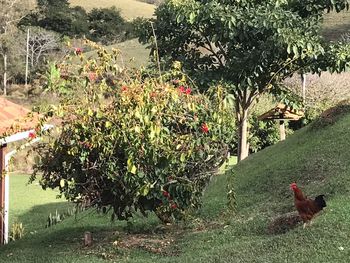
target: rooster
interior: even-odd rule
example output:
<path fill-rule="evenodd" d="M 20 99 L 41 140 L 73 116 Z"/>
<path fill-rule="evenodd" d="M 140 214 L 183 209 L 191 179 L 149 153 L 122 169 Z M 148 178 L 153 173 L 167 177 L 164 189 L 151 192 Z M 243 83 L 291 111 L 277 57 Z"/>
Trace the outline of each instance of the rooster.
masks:
<path fill-rule="evenodd" d="M 311 223 L 311 221 L 315 215 L 326 207 L 326 203 L 324 199 L 324 195 L 321 195 L 317 196 L 314 200 L 310 199 L 307 198 L 298 187 L 296 183 L 292 183 L 290 186 L 291 189 L 294 193 L 294 203 L 297 210 L 301 219 L 302 219 L 304 223 L 303 228 L 305 228 L 307 224 L 307 223 Z"/>

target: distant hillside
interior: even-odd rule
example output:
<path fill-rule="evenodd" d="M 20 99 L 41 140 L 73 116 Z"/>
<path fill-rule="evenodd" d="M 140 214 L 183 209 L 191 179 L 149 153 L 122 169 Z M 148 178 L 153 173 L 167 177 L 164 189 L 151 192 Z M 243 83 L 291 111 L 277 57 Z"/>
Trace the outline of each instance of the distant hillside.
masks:
<path fill-rule="evenodd" d="M 138 0 L 136 1 L 144 2 L 150 4 L 159 5 L 165 1 L 163 0 Z"/>
<path fill-rule="evenodd" d="M 325 15 L 324 20 L 323 29 L 323 33 L 326 38 L 330 40 L 339 40 L 343 34 L 350 33 L 350 11 L 343 11 L 339 13 L 333 12 L 332 12 Z"/>
<path fill-rule="evenodd" d="M 132 39 L 124 42 L 113 45 L 108 46 L 106 47 L 109 51 L 113 48 L 118 48 L 121 52 L 121 56 L 119 61 L 118 61 L 121 65 L 123 64 L 132 67 L 136 67 L 143 66 L 148 62 L 149 54 L 150 53 L 149 49 L 146 49 L 146 46 L 139 43 L 137 39 Z M 86 56 L 92 56 L 92 57 L 96 56 L 96 51 L 92 51 L 87 53 L 86 52 Z"/>
<path fill-rule="evenodd" d="M 141 2 L 136 0 L 97 0 L 99 1 L 93 0 L 70 0 L 71 6 L 81 6 L 87 10 L 90 10 L 94 8 L 103 8 L 108 7 L 115 6 L 120 9 L 123 16 L 127 19 L 133 19 L 137 17 L 145 17 L 147 18 L 152 17 L 153 13 L 154 13 L 155 5 L 150 4 Z"/>
<path fill-rule="evenodd" d="M 306 74 L 306 104 L 309 106 L 314 106 L 318 103 L 325 103 L 328 105 L 334 105 L 339 102 L 346 99 L 350 99 L 350 72 L 345 72 L 338 74 L 332 74 L 328 72 L 323 72 L 320 76 L 316 74 Z M 298 94 L 302 97 L 301 80 L 300 75 L 296 74 L 291 78 L 287 79 L 285 82 L 288 86 Z"/>

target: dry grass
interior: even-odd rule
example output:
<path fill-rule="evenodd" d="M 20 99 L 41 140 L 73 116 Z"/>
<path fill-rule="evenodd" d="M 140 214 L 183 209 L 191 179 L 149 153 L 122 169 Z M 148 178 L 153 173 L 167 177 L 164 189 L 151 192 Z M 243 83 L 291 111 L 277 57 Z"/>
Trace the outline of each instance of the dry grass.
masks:
<path fill-rule="evenodd" d="M 120 9 L 123 16 L 127 19 L 133 19 L 137 17 L 145 17 L 147 18 L 152 17 L 155 9 L 155 5 L 145 3 L 134 0 L 101 0 L 97 1 L 93 0 L 70 0 L 71 6 L 81 6 L 87 10 L 90 10 L 94 8 L 106 8 L 114 6 Z"/>
<path fill-rule="evenodd" d="M 332 74 L 328 72 L 324 72 L 320 77 L 316 74 L 306 74 L 306 103 L 311 106 L 321 102 L 326 102 L 330 105 L 334 105 L 343 100 L 350 98 L 350 72 L 346 72 L 339 74 Z M 301 95 L 301 81 L 299 75 L 296 75 L 286 81 L 286 84 L 289 86 L 299 94 Z"/>
<path fill-rule="evenodd" d="M 342 35 L 346 33 L 350 33 L 350 11 L 343 11 L 339 13 L 333 12 L 326 14 L 324 18 L 323 33 L 326 38 L 330 40 L 339 40 L 341 36 Z"/>

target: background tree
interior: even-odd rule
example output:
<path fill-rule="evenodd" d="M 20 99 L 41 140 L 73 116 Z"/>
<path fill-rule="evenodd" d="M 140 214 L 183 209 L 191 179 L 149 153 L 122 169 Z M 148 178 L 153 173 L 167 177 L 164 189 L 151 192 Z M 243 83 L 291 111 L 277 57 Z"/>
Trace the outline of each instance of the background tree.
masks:
<path fill-rule="evenodd" d="M 114 7 L 108 8 L 94 8 L 91 12 L 87 13 L 83 8 L 78 6 L 74 7 L 70 7 L 69 2 L 64 0 L 57 1 L 47 0 L 39 0 L 37 9 L 23 19 L 21 23 L 22 26 L 31 26 L 40 27 L 50 31 L 53 31 L 65 36 L 76 38 L 86 37 L 88 39 L 105 44 L 120 42 L 132 37 L 133 37 L 133 26 L 121 16 L 120 11 Z"/>
<path fill-rule="evenodd" d="M 283 80 L 296 72 L 320 72 L 324 70 L 340 71 L 345 69 L 349 60 L 350 49 L 348 45 L 326 43 L 320 34 L 320 26 L 325 9 L 340 11 L 348 7 L 347 0 L 323 1 L 318 0 L 306 1 L 289 0 L 277 1 L 251 1 L 215 0 L 205 1 L 191 0 L 185 1 L 169 0 L 157 8 L 155 14 L 157 18 L 151 19 L 156 31 L 159 53 L 166 61 L 173 60 L 182 61 L 186 70 L 202 85 L 221 82 L 234 95 L 236 107 L 235 111 L 239 137 L 238 146 L 238 160 L 242 160 L 248 156 L 248 119 L 249 113 L 257 98 L 263 93 L 276 91 Z M 140 41 L 146 43 L 153 43 L 153 33 L 148 20 L 139 31 Z"/>
<path fill-rule="evenodd" d="M 87 20 L 87 15 L 85 10 L 81 7 L 75 7 L 71 8 L 68 1 L 64 0 L 55 1 L 51 0 L 38 0 L 37 5 L 38 3 L 37 9 L 27 16 L 22 20 L 21 25 L 28 26 L 34 26 L 41 27 L 47 30 L 54 31 L 63 35 L 73 37 L 81 37 L 85 36 L 89 34 L 89 30 Z"/>
<path fill-rule="evenodd" d="M 94 9 L 88 14 L 88 18 L 90 34 L 89 38 L 94 41 L 103 43 L 104 44 L 119 42 L 123 41 L 127 38 L 129 33 L 130 33 L 131 27 L 127 21 L 121 16 L 120 11 L 115 7 L 110 8 L 106 8 Z"/>
<path fill-rule="evenodd" d="M 10 63 L 9 58 L 11 49 L 16 41 L 15 42 L 15 38 L 17 31 L 17 23 L 23 18 L 25 14 L 29 9 L 31 5 L 31 1 L 27 1 L 24 3 L 18 0 L 0 0 L 0 8 L 1 12 L 0 17 L 0 54 L 2 58 L 2 63 L 1 67 L 3 72 L 2 76 L 3 86 L 3 92 L 5 96 L 7 92 L 8 72 Z"/>
<path fill-rule="evenodd" d="M 37 67 L 41 64 L 45 62 L 47 55 L 54 51 L 58 50 L 60 46 L 60 39 L 57 33 L 43 29 L 39 28 L 29 28 L 30 31 L 28 43 L 29 47 L 29 59 L 31 68 Z"/>

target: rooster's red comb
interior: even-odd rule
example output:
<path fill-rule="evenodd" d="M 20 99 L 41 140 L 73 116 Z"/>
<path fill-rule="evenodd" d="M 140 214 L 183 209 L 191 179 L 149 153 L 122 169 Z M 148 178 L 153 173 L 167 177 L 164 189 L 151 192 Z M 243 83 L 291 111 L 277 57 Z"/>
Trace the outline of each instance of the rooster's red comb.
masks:
<path fill-rule="evenodd" d="M 290 184 L 290 188 L 294 189 L 297 188 L 297 184 L 294 182 Z"/>

